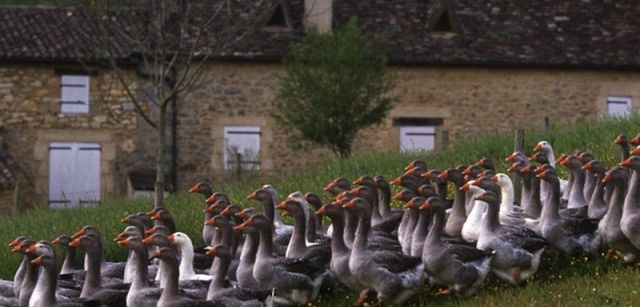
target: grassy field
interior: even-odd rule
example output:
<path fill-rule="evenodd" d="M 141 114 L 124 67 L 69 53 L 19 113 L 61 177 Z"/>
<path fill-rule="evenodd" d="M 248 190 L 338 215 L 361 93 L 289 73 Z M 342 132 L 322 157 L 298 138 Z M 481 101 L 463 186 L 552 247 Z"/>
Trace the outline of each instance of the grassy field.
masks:
<path fill-rule="evenodd" d="M 433 297 L 434 289 L 427 289 L 415 304 L 423 305 L 466 306 L 512 306 L 516 304 L 524 304 L 528 306 L 574 306 L 597 305 L 626 306 L 637 305 L 639 277 L 638 272 L 617 262 L 607 262 L 601 257 L 590 259 L 565 259 L 550 251 L 545 256 L 539 272 L 526 286 L 515 288 L 498 281 L 492 275 L 477 295 L 467 298 Z M 487 135 L 455 146 L 445 151 L 429 153 L 400 154 L 394 153 L 374 153 L 358 155 L 343 161 L 336 160 L 315 169 L 284 178 L 275 179 L 271 182 L 283 195 L 297 190 L 321 193 L 322 186 L 338 176 L 354 179 L 363 174 L 382 175 L 391 180 L 402 173 L 402 167 L 413 158 L 419 157 L 427 161 L 430 167 L 446 168 L 461 164 L 469 164 L 484 156 L 493 157 L 499 170 L 506 169 L 503 158 L 511 153 L 513 146 L 511 135 Z M 101 229 L 105 238 L 105 253 L 108 260 L 123 260 L 126 254 L 124 249 L 118 247 L 110 240 L 125 227 L 119 220 L 124 215 L 151 209 L 151 200 L 124 200 L 112 199 L 97 207 L 58 211 L 37 210 L 0 218 L 0 242 L 8 242 L 18 235 L 27 235 L 35 239 L 52 239 L 62 233 L 70 234 L 86 224 L 94 224 Z M 621 132 L 631 137 L 640 131 L 640 117 L 625 121 L 613 120 L 587 125 L 577 125 L 545 132 L 535 132 L 527 131 L 525 148 L 529 151 L 540 140 L 544 139 L 551 142 L 557 153 L 569 153 L 579 149 L 586 149 L 610 166 L 618 162 L 621 150 L 613 142 L 616 135 Z M 203 244 L 200 234 L 202 220 L 203 198 L 199 195 L 185 194 L 169 197 L 167 206 L 174 216 L 179 230 L 188 233 L 197 245 Z M 213 188 L 228 193 L 233 201 L 245 205 L 256 205 L 245 198 L 249 193 L 267 182 L 230 182 Z M 10 280 L 21 258 L 3 247 L 0 251 L 0 277 Z M 322 306 L 351 306 L 355 300 L 354 294 L 334 290 L 330 295 L 322 296 L 317 303 Z M 561 170 L 561 174 L 566 176 L 566 170 Z"/>

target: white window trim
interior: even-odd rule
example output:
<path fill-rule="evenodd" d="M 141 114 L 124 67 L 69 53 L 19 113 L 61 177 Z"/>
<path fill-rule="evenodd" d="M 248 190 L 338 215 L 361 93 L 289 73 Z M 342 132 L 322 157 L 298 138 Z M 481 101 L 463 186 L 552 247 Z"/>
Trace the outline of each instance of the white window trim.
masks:
<path fill-rule="evenodd" d="M 89 113 L 90 93 L 90 75 L 72 74 L 62 74 L 60 77 L 60 107 L 61 113 Z M 78 94 L 78 96 L 82 96 L 77 100 L 71 101 L 64 97 L 65 88 L 85 88 L 83 92 Z M 75 82 L 71 81 L 65 81 L 69 78 L 77 78 L 81 79 Z"/>
<path fill-rule="evenodd" d="M 632 98 L 628 96 L 608 96 L 607 99 L 607 115 L 611 117 L 620 117 L 625 118 L 629 117 L 632 111 Z M 609 113 L 609 106 L 612 104 L 626 104 L 628 111 L 623 115 L 622 116 L 618 115 L 613 115 Z"/>

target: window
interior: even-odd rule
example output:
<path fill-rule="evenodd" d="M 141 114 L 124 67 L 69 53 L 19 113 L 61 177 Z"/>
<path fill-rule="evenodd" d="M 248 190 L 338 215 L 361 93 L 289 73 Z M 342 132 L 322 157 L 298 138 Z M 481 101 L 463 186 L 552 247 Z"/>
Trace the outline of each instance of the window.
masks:
<path fill-rule="evenodd" d="M 85 75 L 61 75 L 61 113 L 89 113 L 89 76 Z"/>
<path fill-rule="evenodd" d="M 264 25 L 265 29 L 277 30 L 286 29 L 290 29 L 290 23 L 287 12 L 288 12 L 287 7 L 281 2 L 275 6 L 269 18 Z"/>
<path fill-rule="evenodd" d="M 238 159 L 242 170 L 258 170 L 260 167 L 259 157 L 261 132 L 259 126 L 228 126 L 224 128 L 224 168 L 228 170 L 238 169 Z"/>
<path fill-rule="evenodd" d="M 96 143 L 65 143 L 55 142 L 49 144 L 49 206 L 52 208 L 60 208 L 73 207 L 79 204 L 96 203 L 100 201 L 100 144 Z"/>
<path fill-rule="evenodd" d="M 608 114 L 609 116 L 614 117 L 626 118 L 630 115 L 632 107 L 631 103 L 632 101 L 630 97 L 615 97 L 611 96 L 607 98 Z"/>
<path fill-rule="evenodd" d="M 429 150 L 433 150 L 435 147 L 435 126 L 400 126 L 400 151 L 403 152 L 410 151 Z"/>

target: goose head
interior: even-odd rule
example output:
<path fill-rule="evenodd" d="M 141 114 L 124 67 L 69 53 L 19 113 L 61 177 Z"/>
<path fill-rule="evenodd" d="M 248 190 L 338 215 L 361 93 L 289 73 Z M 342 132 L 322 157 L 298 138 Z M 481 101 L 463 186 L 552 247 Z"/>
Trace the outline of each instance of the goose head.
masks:
<path fill-rule="evenodd" d="M 361 176 L 354 181 L 354 184 L 358 186 L 366 185 L 370 187 L 376 188 L 377 186 L 375 181 L 373 177 L 369 175 L 365 175 Z"/>
<path fill-rule="evenodd" d="M 407 209 L 419 209 L 419 207 L 427 200 L 423 197 L 419 196 L 415 196 L 404 205 L 404 208 Z"/>
<path fill-rule="evenodd" d="M 475 197 L 475 200 L 478 200 L 483 201 L 490 205 L 494 205 L 494 206 L 499 204 L 499 198 L 497 194 L 493 192 L 489 191 L 487 191 Z"/>
<path fill-rule="evenodd" d="M 501 187 L 505 187 L 512 186 L 512 182 L 509 176 L 503 173 L 499 173 L 491 177 L 491 180 L 496 183 Z"/>
<path fill-rule="evenodd" d="M 614 141 L 615 144 L 622 146 L 627 146 L 629 145 L 629 141 L 627 139 L 625 135 L 621 134 L 619 135 L 617 135 Z"/>
<path fill-rule="evenodd" d="M 425 200 L 421 206 L 420 205 L 419 210 L 429 210 L 433 213 L 434 212 L 438 212 L 440 211 L 444 213 L 445 209 L 445 205 L 443 200 L 438 197 L 429 197 L 429 198 Z"/>
<path fill-rule="evenodd" d="M 17 253 L 21 253 L 27 255 L 27 249 L 31 247 L 32 245 L 36 243 L 35 241 L 27 238 L 24 238 L 18 243 L 14 245 L 11 249 L 12 252 Z"/>
<path fill-rule="evenodd" d="M 405 171 L 404 175 L 411 176 L 415 177 L 420 178 L 423 173 L 427 170 L 419 166 L 417 166 Z"/>
<path fill-rule="evenodd" d="M 221 192 L 216 192 L 206 199 L 206 204 L 209 205 L 213 204 L 219 201 L 222 203 L 220 204 L 230 204 L 230 201 L 227 195 Z"/>
<path fill-rule="evenodd" d="M 505 158 L 506 163 L 507 162 L 511 162 L 524 161 L 526 162 L 528 158 L 523 152 L 519 151 L 514 151 L 512 154 Z"/>
<path fill-rule="evenodd" d="M 417 191 L 417 195 L 426 198 L 437 195 L 437 193 L 434 187 L 433 187 L 429 185 L 425 184 L 418 187 Z"/>
<path fill-rule="evenodd" d="M 596 174 L 603 174 L 606 172 L 606 168 L 605 163 L 599 160 L 592 160 L 582 166 L 582 169 L 589 169 Z"/>
<path fill-rule="evenodd" d="M 461 171 L 457 168 L 450 168 L 440 173 L 437 177 L 441 180 L 447 180 L 456 183 L 460 183 L 464 181 L 464 176 Z"/>
<path fill-rule="evenodd" d="M 92 236 L 101 237 L 101 235 L 97 227 L 93 225 L 87 225 L 85 226 L 84 226 L 74 234 L 71 238 L 74 239 L 78 238 L 82 236 L 88 235 Z"/>
<path fill-rule="evenodd" d="M 477 178 L 479 174 L 483 171 L 482 168 L 474 164 L 475 165 L 471 165 L 464 170 L 463 169 L 462 173 L 465 177 L 465 180 Z"/>
<path fill-rule="evenodd" d="M 144 245 L 151 246 L 153 246 L 166 247 L 171 245 L 171 242 L 166 238 L 168 237 L 159 233 L 155 233 L 149 236 L 148 236 L 142 241 Z"/>
<path fill-rule="evenodd" d="M 338 194 L 343 191 L 350 190 L 351 188 L 351 184 L 346 178 L 342 177 L 338 177 L 324 187 L 322 190 L 331 193 L 334 197 Z"/>
<path fill-rule="evenodd" d="M 56 264 L 55 261 L 54 257 L 51 255 L 41 255 L 36 258 L 32 260 L 31 259 L 31 264 L 42 267 L 49 268 L 54 268 Z"/>
<path fill-rule="evenodd" d="M 190 238 L 184 233 L 180 232 L 176 232 L 172 234 L 166 237 L 169 242 L 171 242 L 177 246 L 192 246 L 192 242 Z"/>
<path fill-rule="evenodd" d="M 205 222 L 206 225 L 222 228 L 230 227 L 234 226 L 233 222 L 231 221 L 229 217 L 222 215 L 216 215 Z"/>
<path fill-rule="evenodd" d="M 636 146 L 640 145 L 640 134 L 639 134 L 635 136 L 628 142 L 632 145 L 635 146 Z"/>
<path fill-rule="evenodd" d="M 543 140 L 543 141 L 538 142 L 534 148 L 533 149 L 534 152 L 538 152 L 541 151 L 546 153 L 554 151 L 553 150 L 551 144 L 548 142 Z"/>
<path fill-rule="evenodd" d="M 134 236 L 141 237 L 141 235 L 138 228 L 134 226 L 127 226 L 123 231 L 114 238 L 114 242 L 119 242 L 117 241 L 123 240 L 129 237 Z"/>
<path fill-rule="evenodd" d="M 618 184 L 626 182 L 629 176 L 629 174 L 624 167 L 620 166 L 615 166 L 610 170 L 605 173 L 605 176 L 602 181 L 604 183 L 612 182 Z"/>
<path fill-rule="evenodd" d="M 582 164 L 578 158 L 576 156 L 572 155 L 568 155 L 558 163 L 572 170 L 579 169 L 581 168 Z"/>
<path fill-rule="evenodd" d="M 529 157 L 527 158 L 529 159 L 527 160 L 536 162 L 540 164 L 548 164 L 549 162 L 547 155 L 542 152 L 535 152 Z"/>
<path fill-rule="evenodd" d="M 406 167 L 405 165 L 404 171 L 407 171 L 413 168 L 418 167 L 423 168 L 421 169 L 426 170 L 427 169 L 427 165 L 424 161 L 420 160 L 412 160 Z"/>
<path fill-rule="evenodd" d="M 54 256 L 54 252 L 53 247 L 50 242 L 49 242 L 45 240 L 40 240 L 27 248 L 26 253 L 32 255 L 36 256 L 45 255 Z"/>
<path fill-rule="evenodd" d="M 146 230 L 145 233 L 146 236 L 150 236 L 157 233 L 158 234 L 165 236 L 168 236 L 170 233 L 170 231 L 166 226 L 162 225 L 157 225 L 153 227 Z"/>
<path fill-rule="evenodd" d="M 155 259 L 159 259 L 164 262 L 167 263 L 173 263 L 177 264 L 178 261 L 176 251 L 168 247 L 162 247 L 156 250 L 155 250 L 150 253 L 149 258 L 151 260 Z"/>
<path fill-rule="evenodd" d="M 258 230 L 262 229 L 263 230 L 267 230 L 271 231 L 273 226 L 267 217 L 261 214 L 257 214 L 253 216 L 252 216 L 247 219 L 241 224 L 234 226 L 234 230 L 243 232 L 248 226 L 251 226 Z"/>
<path fill-rule="evenodd" d="M 126 247 L 132 250 L 142 251 L 145 247 L 140 237 L 132 236 L 125 239 L 117 241 L 117 245 L 122 247 Z"/>
<path fill-rule="evenodd" d="M 249 207 L 242 210 L 235 214 L 235 217 L 245 220 L 259 213 L 253 208 Z"/>
<path fill-rule="evenodd" d="M 321 216 L 325 215 L 329 217 L 330 218 L 334 218 L 335 216 L 343 214 L 342 204 L 326 204 L 328 205 L 324 205 L 318 209 L 315 213 L 316 215 Z"/>
<path fill-rule="evenodd" d="M 631 156 L 631 157 L 621 162 L 620 165 L 621 166 L 629 168 L 636 170 L 639 170 L 640 168 L 640 156 Z"/>
<path fill-rule="evenodd" d="M 232 257 L 231 256 L 231 255 L 228 248 L 224 245 L 219 245 L 211 247 L 211 246 L 206 247 L 206 255 L 213 257 L 228 258 Z"/>
<path fill-rule="evenodd" d="M 209 205 L 203 212 L 208 213 L 214 216 L 220 214 L 223 210 L 229 206 L 224 200 L 219 200 L 214 203 Z"/>
<path fill-rule="evenodd" d="M 477 165 L 485 169 L 495 169 L 495 165 L 492 159 L 488 157 L 483 157 L 475 163 Z"/>
<path fill-rule="evenodd" d="M 16 246 L 20 245 L 22 241 L 26 240 L 28 238 L 25 236 L 19 236 L 15 238 L 15 239 L 8 243 L 8 245 L 11 249 L 12 248 L 15 246 Z"/>
<path fill-rule="evenodd" d="M 213 194 L 212 186 L 207 183 L 201 182 L 199 182 L 189 189 L 189 193 L 197 193 L 201 194 L 206 198 Z"/>
<path fill-rule="evenodd" d="M 72 240 L 70 236 L 66 235 L 61 235 L 52 240 L 52 244 L 57 245 L 64 246 L 62 247 L 67 247 Z"/>
<path fill-rule="evenodd" d="M 559 179 L 555 171 L 553 170 L 546 170 L 541 173 L 536 175 L 536 177 L 547 182 L 554 183 L 559 181 Z"/>
<path fill-rule="evenodd" d="M 361 197 L 355 197 L 346 203 L 342 206 L 344 209 L 358 211 L 362 212 L 365 211 L 370 211 L 370 206 L 367 200 Z"/>
<path fill-rule="evenodd" d="M 526 167 L 527 167 L 523 161 L 515 161 L 507 170 L 507 172 L 512 173 L 523 173 L 523 169 Z"/>
<path fill-rule="evenodd" d="M 594 159 L 593 155 L 586 151 L 581 151 L 576 157 L 583 165 L 593 160 L 595 160 Z"/>
<path fill-rule="evenodd" d="M 84 235 L 74 239 L 74 240 L 69 243 L 69 246 L 75 247 L 79 247 L 88 252 L 94 250 L 96 250 L 97 244 L 98 244 L 95 239 L 88 235 Z"/>
<path fill-rule="evenodd" d="M 304 196 L 307 202 L 314 207 L 314 210 L 318 210 L 323 205 L 320 196 L 314 193 L 310 192 L 309 192 L 304 195 Z"/>

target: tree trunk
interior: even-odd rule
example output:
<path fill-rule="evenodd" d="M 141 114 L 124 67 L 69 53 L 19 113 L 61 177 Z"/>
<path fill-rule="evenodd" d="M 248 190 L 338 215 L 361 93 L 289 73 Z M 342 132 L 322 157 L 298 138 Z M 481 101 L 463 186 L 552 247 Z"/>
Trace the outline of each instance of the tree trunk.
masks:
<path fill-rule="evenodd" d="M 164 166 L 165 164 L 165 155 L 166 133 L 166 123 L 165 119 L 166 113 L 166 106 L 162 105 L 160 108 L 160 111 L 158 125 L 158 142 L 156 164 L 156 180 L 154 188 L 154 208 L 164 208 L 164 198 L 165 176 Z"/>

